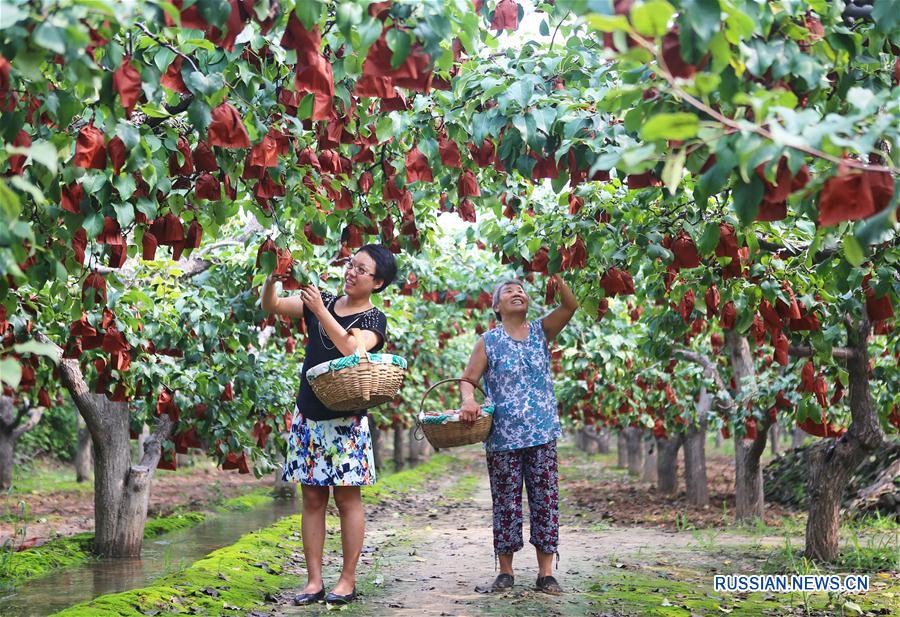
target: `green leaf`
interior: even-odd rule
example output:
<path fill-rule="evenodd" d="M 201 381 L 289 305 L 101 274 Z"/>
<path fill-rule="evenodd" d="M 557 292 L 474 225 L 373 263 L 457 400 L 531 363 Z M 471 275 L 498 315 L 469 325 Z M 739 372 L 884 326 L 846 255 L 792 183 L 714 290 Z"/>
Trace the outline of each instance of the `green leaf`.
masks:
<path fill-rule="evenodd" d="M 681 180 L 685 164 L 687 154 L 685 148 L 680 148 L 667 158 L 660 178 L 668 190 L 670 194 L 674 194 Z"/>
<path fill-rule="evenodd" d="M 863 264 L 865 260 L 865 254 L 863 249 L 856 237 L 852 235 L 845 235 L 843 242 L 843 253 L 846 260 L 852 265 L 857 267 Z"/>
<path fill-rule="evenodd" d="M 92 211 L 85 219 L 82 224 L 82 226 L 86 231 L 89 240 L 97 237 L 102 232 L 104 224 L 104 218 L 98 213 Z"/>
<path fill-rule="evenodd" d="M 694 32 L 703 43 L 707 43 L 715 33 L 719 31 L 721 19 L 721 8 L 718 0 L 682 0 L 681 14 L 686 18 L 688 23 Z"/>
<path fill-rule="evenodd" d="M 362 51 L 370 47 L 379 37 L 382 31 L 382 25 L 380 21 L 372 17 L 367 18 L 358 25 L 356 29 L 359 34 L 359 46 L 354 48 L 358 51 Z"/>
<path fill-rule="evenodd" d="M 746 226 L 751 224 L 756 217 L 759 211 L 759 205 L 765 191 L 765 186 L 758 176 L 754 174 L 750 179 L 749 183 L 737 181 L 732 194 L 733 207 L 742 225 Z"/>
<path fill-rule="evenodd" d="M 66 36 L 64 30 L 52 25 L 47 22 L 43 22 L 37 27 L 33 33 L 32 39 L 35 44 L 58 54 L 65 54 L 66 50 Z"/>
<path fill-rule="evenodd" d="M 640 131 L 643 140 L 652 141 L 660 139 L 683 140 L 696 136 L 699 126 L 699 122 L 696 115 L 684 112 L 656 114 L 644 123 Z"/>
<path fill-rule="evenodd" d="M 51 343 L 42 343 L 32 339 L 22 343 L 14 345 L 14 350 L 18 353 L 23 354 L 27 353 L 49 357 L 55 362 L 59 361 L 61 352 L 57 346 Z"/>
<path fill-rule="evenodd" d="M 650 37 L 660 37 L 669 32 L 669 27 L 668 23 L 675 11 L 671 4 L 663 0 L 655 0 L 633 6 L 630 15 L 631 21 L 638 33 Z"/>
<path fill-rule="evenodd" d="M 14 389 L 17 388 L 20 382 L 22 373 L 21 366 L 18 361 L 13 358 L 0 359 L 0 381 L 1 381 Z"/>
<path fill-rule="evenodd" d="M 390 29 L 386 36 L 386 40 L 388 47 L 392 52 L 391 65 L 393 69 L 399 68 L 404 62 L 408 56 L 410 49 L 411 43 L 409 35 L 405 32 L 395 29 Z"/>
<path fill-rule="evenodd" d="M 296 2 L 294 11 L 306 30 L 312 30 L 319 20 L 321 16 L 323 6 L 321 0 L 303 0 Z"/>
<path fill-rule="evenodd" d="M 302 98 L 300 103 L 298 106 L 298 112 L 297 117 L 302 120 L 310 118 L 312 115 L 314 107 L 315 96 L 312 94 L 307 94 Z"/>
<path fill-rule="evenodd" d="M 874 0 L 871 22 L 875 25 L 875 29 L 881 32 L 887 33 L 891 32 L 900 25 L 900 12 L 898 9 L 896 0 Z"/>
<path fill-rule="evenodd" d="M 226 85 L 222 73 L 213 73 L 206 75 L 198 71 L 191 71 L 185 79 L 185 83 L 192 91 L 208 96 L 212 96 Z"/>
<path fill-rule="evenodd" d="M 193 129 L 204 134 L 211 123 L 211 111 L 209 105 L 203 100 L 195 97 L 187 109 L 188 117 L 191 122 Z"/>
<path fill-rule="evenodd" d="M 21 204 L 17 194 L 9 188 L 4 180 L 0 179 L 0 212 L 10 219 L 17 219 L 21 211 Z"/>
<path fill-rule="evenodd" d="M 45 141 L 35 141 L 29 149 L 29 158 L 46 167 L 52 174 L 56 174 L 58 167 L 58 161 L 59 155 L 57 149 L 52 143 Z"/>
<path fill-rule="evenodd" d="M 132 204 L 127 202 L 120 204 L 113 204 L 113 207 L 116 213 L 116 218 L 121 228 L 127 228 L 134 220 L 134 208 Z M 131 178 L 131 175 L 125 175 L 121 177 Z M 132 184 L 134 181 L 132 178 Z"/>
<path fill-rule="evenodd" d="M 610 32 L 621 31 L 625 32 L 629 30 L 629 24 L 627 18 L 623 15 L 609 15 L 589 14 L 586 19 L 589 26 L 595 30 L 606 32 Z"/>
<path fill-rule="evenodd" d="M 28 13 L 17 6 L 5 2 L 1 2 L 0 5 L 0 31 L 11 27 L 18 22 L 28 17 Z"/>
<path fill-rule="evenodd" d="M 700 254 L 704 256 L 708 256 L 713 252 L 719 241 L 720 233 L 720 228 L 718 223 L 711 222 L 706 224 L 703 232 L 697 244 L 697 247 Z"/>
<path fill-rule="evenodd" d="M 217 27 L 221 30 L 228 20 L 233 6 L 226 0 L 197 0 L 196 4 L 200 15 L 206 22 Z M 238 10 L 236 4 L 233 10 Z"/>
<path fill-rule="evenodd" d="M 356 25 L 362 20 L 363 15 L 361 6 L 354 2 L 345 1 L 338 3 L 336 14 L 337 24 L 340 31 L 347 39 L 350 39 L 354 30 Z"/>

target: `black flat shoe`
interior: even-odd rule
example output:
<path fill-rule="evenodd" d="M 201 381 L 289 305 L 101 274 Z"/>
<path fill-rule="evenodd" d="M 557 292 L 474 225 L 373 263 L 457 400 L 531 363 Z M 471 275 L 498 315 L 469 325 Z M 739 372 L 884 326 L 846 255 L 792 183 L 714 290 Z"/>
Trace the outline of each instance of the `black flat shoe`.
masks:
<path fill-rule="evenodd" d="M 330 604 L 339 605 L 347 604 L 351 602 L 355 599 L 357 594 L 355 587 L 350 594 L 343 595 L 337 594 L 333 592 L 329 592 L 325 595 L 325 599 L 326 603 Z"/>
<path fill-rule="evenodd" d="M 562 588 L 553 576 L 537 577 L 536 588 L 540 591 L 552 595 L 559 595 L 563 593 Z"/>
<path fill-rule="evenodd" d="M 302 606 L 320 602 L 327 597 L 324 588 L 315 593 L 303 593 L 295 596 L 293 600 L 293 605 Z"/>
<path fill-rule="evenodd" d="M 502 592 L 511 589 L 514 584 L 514 576 L 506 573 L 500 573 L 490 586 L 480 586 L 476 587 L 476 591 L 480 593 L 493 593 Z"/>

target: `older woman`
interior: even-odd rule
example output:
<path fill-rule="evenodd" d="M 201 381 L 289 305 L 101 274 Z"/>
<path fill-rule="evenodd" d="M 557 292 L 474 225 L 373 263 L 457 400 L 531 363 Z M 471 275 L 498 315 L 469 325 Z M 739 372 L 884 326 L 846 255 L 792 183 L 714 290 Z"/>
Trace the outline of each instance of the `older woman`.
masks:
<path fill-rule="evenodd" d="M 475 420 L 480 409 L 474 398 L 474 385 L 484 376 L 487 394 L 494 404 L 493 429 L 486 442 L 487 460 L 493 504 L 493 540 L 495 554 L 500 564 L 500 573 L 491 585 L 477 589 L 484 592 L 504 591 L 514 585 L 513 555 L 523 547 L 522 526 L 522 492 L 523 480 L 527 492 L 530 514 L 530 543 L 535 546 L 538 565 L 537 590 L 557 595 L 563 591 L 552 575 L 553 556 L 558 553 L 559 522 L 556 438 L 561 434 L 550 368 L 549 343 L 569 322 L 578 306 L 577 301 L 571 290 L 559 276 L 553 276 L 559 287 L 562 304 L 538 321 L 527 321 L 529 299 L 521 280 L 507 280 L 498 285 L 493 293 L 493 308 L 501 324 L 482 336 L 475 345 L 461 383 L 462 403 L 460 415 L 463 421 Z"/>
<path fill-rule="evenodd" d="M 367 350 L 378 351 L 385 343 L 386 316 L 371 304 L 371 295 L 382 291 L 395 279 L 397 268 L 393 254 L 382 245 L 365 245 L 348 261 L 343 281 L 343 295 L 336 296 L 312 286 L 303 287 L 298 297 L 278 297 L 272 279 L 267 280 L 263 288 L 262 307 L 266 312 L 305 319 L 308 336 L 299 390 L 288 443 L 287 461 L 282 478 L 302 484 L 303 512 L 301 530 L 309 581 L 302 592 L 293 599 L 298 606 L 323 601 L 335 604 L 348 603 L 355 598 L 356 567 L 362 550 L 365 526 L 360 487 L 376 483 L 371 436 L 366 411 L 336 412 L 326 408 L 315 395 L 306 377 L 306 371 L 314 365 L 356 353 L 359 335 Z M 326 596 L 322 572 L 326 509 L 332 487 L 341 522 L 343 565 L 340 579 Z"/>

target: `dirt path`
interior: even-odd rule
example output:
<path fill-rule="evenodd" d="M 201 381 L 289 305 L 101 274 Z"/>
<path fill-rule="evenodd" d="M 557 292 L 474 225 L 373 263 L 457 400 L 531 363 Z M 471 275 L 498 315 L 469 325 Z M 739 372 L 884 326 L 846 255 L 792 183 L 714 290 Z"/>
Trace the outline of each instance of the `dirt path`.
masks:
<path fill-rule="evenodd" d="M 691 535 L 639 528 L 611 528 L 598 531 L 588 514 L 563 502 L 560 536 L 560 558 L 555 574 L 568 593 L 558 598 L 534 591 L 537 567 L 533 549 L 528 544 L 527 501 L 525 505 L 525 547 L 516 557 L 516 584 L 510 593 L 488 595 L 477 593 L 474 586 L 492 581 L 496 574 L 492 546 L 491 503 L 489 486 L 481 453 L 462 449 L 458 454 L 466 460 L 465 471 L 458 477 L 429 482 L 420 490 L 368 511 L 366 546 L 360 567 L 359 600 L 344 611 L 348 614 L 371 615 L 491 615 L 529 614 L 562 615 L 617 614 L 597 612 L 595 599 L 587 593 L 599 569 L 612 572 L 630 567 L 627 562 L 651 555 L 668 561 L 661 547 L 681 552 L 695 540 Z M 275 615 L 318 615 L 327 613 L 326 606 L 294 607 L 289 602 L 299 588 L 280 595 Z M 335 583 L 340 567 L 338 552 L 326 550 L 326 585 Z M 290 574 L 305 580 L 302 555 L 298 555 Z"/>
<path fill-rule="evenodd" d="M 516 557 L 516 584 L 509 593 L 485 595 L 474 591 L 475 586 L 491 581 L 496 574 L 492 549 L 490 493 L 481 452 L 473 448 L 453 452 L 466 462 L 458 476 L 431 481 L 367 511 L 368 529 L 358 585 L 359 599 L 341 611 L 345 615 L 458 616 L 519 615 L 625 617 L 652 615 L 680 617 L 723 615 L 833 615 L 832 609 L 808 610 L 798 598 L 723 595 L 711 592 L 712 575 L 719 573 L 759 573 L 784 541 L 784 537 L 755 535 L 710 528 L 680 532 L 661 528 L 648 511 L 648 527 L 610 526 L 602 508 L 586 503 L 580 491 L 582 477 L 567 459 L 568 471 L 562 475 L 560 560 L 555 574 L 567 593 L 557 598 L 534 591 L 536 564 L 533 550 L 527 543 L 527 502 L 524 534 L 526 546 Z M 262 616 L 323 615 L 331 611 L 323 604 L 306 607 L 292 607 L 291 598 L 303 588 L 305 573 L 302 554 L 295 554 L 284 575 L 298 577 L 298 586 L 279 595 Z M 329 528 L 331 549 L 326 548 L 326 586 L 334 584 L 340 571 L 338 529 Z M 890 575 L 881 588 L 892 598 L 900 581 Z M 601 472 L 599 481 L 609 481 L 608 475 Z M 596 460 L 586 464 L 596 472 Z"/>

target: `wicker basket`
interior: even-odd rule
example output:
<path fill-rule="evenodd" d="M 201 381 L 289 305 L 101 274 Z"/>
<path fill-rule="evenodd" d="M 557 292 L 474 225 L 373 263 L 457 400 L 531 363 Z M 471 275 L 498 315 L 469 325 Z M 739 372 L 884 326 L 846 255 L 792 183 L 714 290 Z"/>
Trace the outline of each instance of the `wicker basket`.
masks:
<path fill-rule="evenodd" d="M 403 383 L 407 365 L 406 361 L 401 357 L 388 354 L 371 354 L 365 349 L 359 330 L 353 329 L 350 332 L 355 334 L 360 346 L 355 354 L 317 365 L 307 371 L 307 378 L 316 396 L 326 407 L 335 411 L 354 411 L 368 409 L 392 400 L 397 394 Z"/>
<path fill-rule="evenodd" d="M 493 407 L 487 399 L 482 404 L 482 414 L 472 423 L 464 422 L 454 419 L 443 420 L 439 423 L 429 422 L 423 411 L 424 404 L 429 393 L 438 386 L 450 382 L 460 382 L 468 380 L 454 378 L 440 381 L 427 390 L 420 405 L 415 435 L 418 437 L 420 430 L 435 449 L 448 448 L 483 442 L 488 436 L 492 427 L 492 419 Z M 486 396 L 484 392 L 478 385 L 472 383 L 482 394 Z M 444 415 L 453 416 L 456 412 L 449 411 Z"/>

